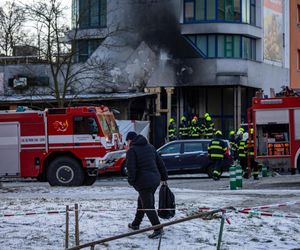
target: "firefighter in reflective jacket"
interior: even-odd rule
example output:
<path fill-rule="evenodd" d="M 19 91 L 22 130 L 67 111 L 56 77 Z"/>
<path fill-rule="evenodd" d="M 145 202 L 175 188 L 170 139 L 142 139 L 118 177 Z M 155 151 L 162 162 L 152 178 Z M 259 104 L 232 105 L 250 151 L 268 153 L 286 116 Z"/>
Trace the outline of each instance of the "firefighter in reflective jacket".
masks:
<path fill-rule="evenodd" d="M 208 116 L 206 117 L 205 128 L 205 135 L 207 139 L 211 139 L 213 138 L 214 130 L 215 132 L 214 124 L 210 116 Z"/>
<path fill-rule="evenodd" d="M 213 140 L 209 143 L 208 150 L 208 155 L 213 165 L 213 179 L 215 180 L 219 180 L 221 175 L 223 162 L 225 153 L 226 153 L 227 147 L 226 143 L 223 139 L 222 141 L 222 132 L 219 130 L 215 132 L 215 136 Z"/>
<path fill-rule="evenodd" d="M 190 138 L 193 139 L 199 139 L 200 137 L 200 128 L 198 124 L 198 120 L 196 116 L 194 117 L 193 118 L 191 122 L 190 133 Z"/>
<path fill-rule="evenodd" d="M 258 162 L 255 161 L 254 154 L 254 129 L 252 128 L 250 128 L 250 131 L 248 141 L 248 162 L 250 166 L 249 166 L 252 172 L 252 173 L 254 180 L 258 180 L 259 171 Z"/>
<path fill-rule="evenodd" d="M 168 131 L 168 135 L 169 141 L 173 141 L 177 139 L 176 126 L 174 118 L 170 118 L 169 122 Z"/>
<path fill-rule="evenodd" d="M 248 178 L 248 174 L 247 159 L 247 136 L 246 132 L 245 135 L 240 129 L 237 134 L 238 134 L 238 140 L 237 147 L 238 153 L 237 151 L 238 157 L 238 159 L 242 167 L 243 171 L 243 176 L 244 178 Z"/>
<path fill-rule="evenodd" d="M 235 133 L 234 131 L 230 131 L 228 141 L 229 139 L 230 144 L 231 154 L 234 160 L 238 159 L 237 158 L 237 146 L 236 142 Z"/>
<path fill-rule="evenodd" d="M 182 115 L 181 120 L 179 127 L 179 135 L 180 139 L 188 139 L 189 135 L 190 128 L 186 118 L 187 117 L 183 116 Z"/>

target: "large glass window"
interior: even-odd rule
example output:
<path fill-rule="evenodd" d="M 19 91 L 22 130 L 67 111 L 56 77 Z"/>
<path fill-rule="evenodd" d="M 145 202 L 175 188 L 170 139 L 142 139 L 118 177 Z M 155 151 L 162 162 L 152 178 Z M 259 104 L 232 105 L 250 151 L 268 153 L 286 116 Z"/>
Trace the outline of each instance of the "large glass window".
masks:
<path fill-rule="evenodd" d="M 105 27 L 106 25 L 106 16 L 107 10 L 106 12 L 107 4 L 106 0 L 77 0 L 79 1 L 79 5 L 78 20 L 79 28 L 86 28 L 101 27 Z"/>
<path fill-rule="evenodd" d="M 216 18 L 216 1 L 207 1 L 206 6 L 207 21 L 208 20 L 215 20 Z"/>
<path fill-rule="evenodd" d="M 232 22 L 239 22 L 248 23 L 252 25 L 256 25 L 256 7 L 255 0 L 184 0 L 184 23 L 193 22 L 217 21 Z"/>
<path fill-rule="evenodd" d="M 77 51 L 75 61 L 78 62 L 85 62 L 92 54 L 98 47 L 101 43 L 102 40 L 100 39 L 94 39 L 92 40 L 79 40 L 76 42 L 77 46 Z"/>
<path fill-rule="evenodd" d="M 256 40 L 245 36 L 235 35 L 190 35 L 186 37 L 190 43 L 199 50 L 200 54 L 205 57 L 210 58 L 240 58 L 254 60 L 256 59 Z"/>

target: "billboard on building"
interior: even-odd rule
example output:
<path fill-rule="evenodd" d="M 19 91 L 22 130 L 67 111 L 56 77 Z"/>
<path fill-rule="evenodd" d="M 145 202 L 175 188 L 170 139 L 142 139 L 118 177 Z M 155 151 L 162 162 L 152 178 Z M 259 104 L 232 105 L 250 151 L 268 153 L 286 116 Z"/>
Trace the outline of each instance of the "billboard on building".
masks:
<path fill-rule="evenodd" d="M 283 60 L 283 33 L 284 29 L 283 18 L 283 10 L 284 4 L 283 0 L 264 0 L 264 60 L 273 62 L 277 62 L 282 64 Z"/>

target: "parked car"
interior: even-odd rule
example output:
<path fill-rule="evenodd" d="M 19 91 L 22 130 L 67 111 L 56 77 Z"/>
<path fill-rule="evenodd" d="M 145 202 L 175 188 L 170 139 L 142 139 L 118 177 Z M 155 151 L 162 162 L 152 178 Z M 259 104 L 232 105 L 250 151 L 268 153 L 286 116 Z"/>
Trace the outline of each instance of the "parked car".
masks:
<path fill-rule="evenodd" d="M 207 173 L 209 177 L 212 177 L 213 167 L 208 157 L 208 145 L 211 140 L 207 139 L 192 139 L 188 140 L 180 140 L 174 141 L 167 143 L 158 149 L 157 151 L 162 158 L 167 168 L 168 174 L 191 173 Z M 100 170 L 100 174 L 110 172 L 118 172 L 124 176 L 126 175 L 125 156 L 117 160 L 114 164 L 106 169 Z M 230 166 L 233 162 L 230 153 L 230 143 L 226 140 L 228 146 L 228 150 L 226 154 L 222 171 L 228 171 Z"/>
<path fill-rule="evenodd" d="M 207 139 L 192 139 L 190 140 L 179 140 L 170 142 L 164 145 L 157 150 L 163 160 L 165 164 L 169 174 L 186 173 L 207 173 L 209 177 L 212 177 L 213 167 L 208 157 L 208 146 L 211 140 Z M 230 153 L 230 144 L 227 140 L 228 149 L 224 162 L 223 171 L 228 171 L 229 167 L 233 162 Z"/>

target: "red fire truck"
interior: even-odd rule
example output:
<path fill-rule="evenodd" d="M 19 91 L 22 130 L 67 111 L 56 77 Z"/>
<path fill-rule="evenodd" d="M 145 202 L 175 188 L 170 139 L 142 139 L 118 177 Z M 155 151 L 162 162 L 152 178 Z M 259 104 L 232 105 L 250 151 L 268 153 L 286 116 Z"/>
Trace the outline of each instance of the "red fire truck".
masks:
<path fill-rule="evenodd" d="M 253 138 L 257 138 L 254 140 L 255 156 L 257 161 L 265 164 L 272 169 L 287 170 L 294 174 L 297 168 L 300 170 L 300 97 L 276 97 L 274 98 L 254 98 L 252 102 L 252 106 L 248 111 L 249 129 L 254 128 Z"/>
<path fill-rule="evenodd" d="M 95 182 L 99 169 L 111 165 L 113 161 L 125 153 L 122 149 L 120 134 L 113 113 L 105 106 L 99 107 L 72 107 L 56 109 L 49 109 L 42 111 L 26 110 L 22 112 L 14 111 L 0 111 L 0 176 L 36 177 L 40 180 L 48 181 L 52 185 L 68 186 L 91 185 Z"/>

